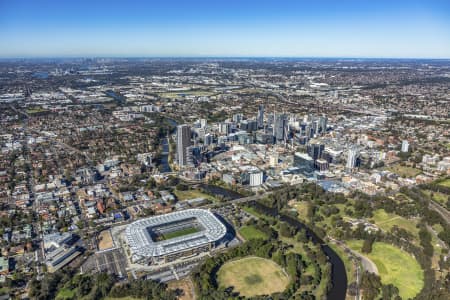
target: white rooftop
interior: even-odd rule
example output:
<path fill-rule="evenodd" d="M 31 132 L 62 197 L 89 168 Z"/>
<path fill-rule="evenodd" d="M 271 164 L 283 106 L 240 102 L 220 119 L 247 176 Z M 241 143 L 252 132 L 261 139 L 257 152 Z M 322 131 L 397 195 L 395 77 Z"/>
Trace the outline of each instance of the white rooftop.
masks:
<path fill-rule="evenodd" d="M 136 261 L 142 258 L 155 257 L 199 247 L 221 239 L 226 233 L 226 227 L 210 211 L 202 209 L 190 209 L 152 217 L 136 221 L 128 225 L 125 232 L 127 241 L 131 251 L 132 260 Z M 166 223 L 181 221 L 195 217 L 204 229 L 198 232 L 161 241 L 153 241 L 150 235 L 149 231 L 152 227 L 164 225 Z"/>

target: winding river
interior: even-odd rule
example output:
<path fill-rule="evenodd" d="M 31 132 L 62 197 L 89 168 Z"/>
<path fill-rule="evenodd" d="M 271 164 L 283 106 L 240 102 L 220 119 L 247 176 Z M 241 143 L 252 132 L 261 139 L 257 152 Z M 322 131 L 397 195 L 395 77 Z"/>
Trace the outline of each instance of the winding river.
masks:
<path fill-rule="evenodd" d="M 312 242 L 320 245 L 323 252 L 327 255 L 332 266 L 331 274 L 331 278 L 333 285 L 327 295 L 327 299 L 336 300 L 344 300 L 346 296 L 347 280 L 345 265 L 339 256 L 335 253 L 333 249 L 329 246 L 308 227 L 297 219 L 291 217 L 283 214 L 280 214 L 278 210 L 274 208 L 270 208 L 255 201 L 248 203 L 251 205 L 267 214 L 275 217 L 279 217 L 279 219 L 299 229 L 304 229 L 308 237 L 310 237 Z"/>

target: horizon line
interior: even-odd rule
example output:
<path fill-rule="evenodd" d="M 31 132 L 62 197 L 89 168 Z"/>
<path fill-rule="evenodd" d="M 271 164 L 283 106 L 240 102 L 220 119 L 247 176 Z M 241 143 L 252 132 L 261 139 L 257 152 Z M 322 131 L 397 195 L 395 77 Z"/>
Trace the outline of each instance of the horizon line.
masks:
<path fill-rule="evenodd" d="M 0 60 L 41 60 L 50 59 L 340 59 L 347 60 L 351 59 L 358 60 L 422 60 L 450 60 L 450 57 L 434 57 L 430 56 L 418 57 L 402 57 L 380 56 L 281 56 L 264 56 L 254 55 L 250 56 L 226 55 L 168 55 L 169 56 L 161 55 L 87 55 L 76 55 L 72 56 L 56 55 L 50 55 L 48 56 L 0 56 Z"/>

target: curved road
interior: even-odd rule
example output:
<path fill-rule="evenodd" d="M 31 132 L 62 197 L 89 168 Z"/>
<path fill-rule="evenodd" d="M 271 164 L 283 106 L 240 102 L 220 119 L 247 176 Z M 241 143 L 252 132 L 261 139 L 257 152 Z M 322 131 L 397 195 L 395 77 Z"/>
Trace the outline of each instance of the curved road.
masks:
<path fill-rule="evenodd" d="M 357 252 L 350 249 L 349 249 L 352 254 L 353 255 L 360 259 L 361 263 L 362 266 L 364 270 L 374 274 L 379 275 L 379 273 L 376 265 L 367 257 Z"/>

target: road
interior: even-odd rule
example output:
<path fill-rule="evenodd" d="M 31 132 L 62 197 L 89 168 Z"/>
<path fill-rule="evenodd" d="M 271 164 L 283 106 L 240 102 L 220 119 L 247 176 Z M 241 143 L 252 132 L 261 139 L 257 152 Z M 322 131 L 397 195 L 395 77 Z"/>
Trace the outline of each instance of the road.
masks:
<path fill-rule="evenodd" d="M 448 223 L 446 224 L 450 224 L 450 213 L 449 211 L 438 204 L 431 200 L 429 206 L 429 207 L 435 211 L 440 215 L 441 215 L 443 219 Z"/>
<path fill-rule="evenodd" d="M 377 267 L 370 259 L 363 255 L 350 249 L 349 249 L 353 255 L 360 259 L 361 264 L 364 270 L 377 275 L 379 274 Z"/>
<path fill-rule="evenodd" d="M 232 204 L 238 204 L 243 203 L 260 200 L 261 199 L 273 193 L 273 191 L 268 191 L 270 192 L 265 192 L 264 194 L 251 196 L 240 198 L 235 199 L 217 203 L 208 204 L 204 206 L 201 207 L 203 208 L 215 208 Z"/>
<path fill-rule="evenodd" d="M 364 270 L 378 275 L 379 274 L 377 266 L 367 257 L 355 251 L 354 251 L 345 245 L 345 242 L 340 241 L 328 236 L 329 240 L 346 251 L 349 251 L 353 257 L 357 258 L 361 263 L 362 266 Z"/>

